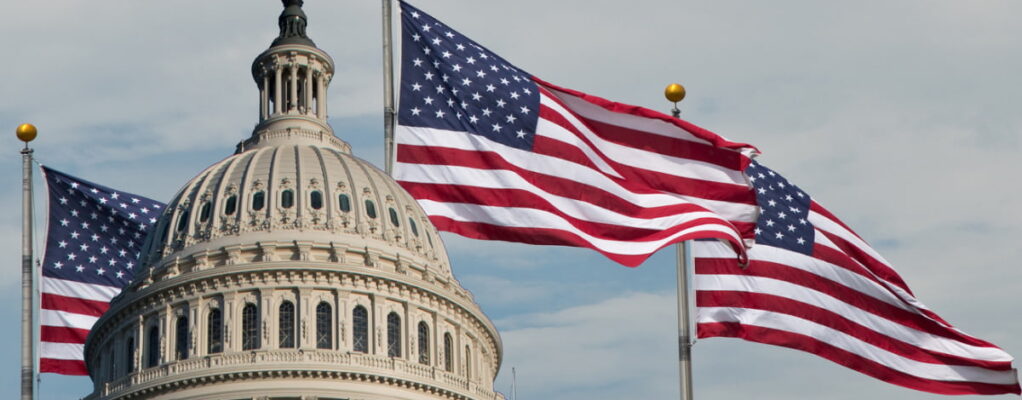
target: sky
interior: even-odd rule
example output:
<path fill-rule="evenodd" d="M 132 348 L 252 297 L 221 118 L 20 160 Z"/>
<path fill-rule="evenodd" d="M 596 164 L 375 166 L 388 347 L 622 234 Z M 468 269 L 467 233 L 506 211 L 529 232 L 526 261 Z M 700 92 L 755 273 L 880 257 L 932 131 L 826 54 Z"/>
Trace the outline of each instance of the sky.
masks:
<path fill-rule="evenodd" d="M 674 81 L 686 86 L 689 96 L 680 104 L 683 118 L 733 140 L 752 143 L 762 151 L 759 161 L 785 175 L 856 230 L 895 266 L 921 301 L 960 329 L 1022 356 L 1022 194 L 1017 156 L 1022 150 L 1022 57 L 1022 1 L 895 0 L 871 2 L 654 0 L 621 2 L 599 0 L 515 1 L 419 0 L 415 5 L 545 81 L 618 101 L 668 111 L 662 88 Z M 20 147 L 13 130 L 23 121 L 38 125 L 40 134 L 33 146 L 39 162 L 98 183 L 165 201 L 203 168 L 229 155 L 257 122 L 258 97 L 249 64 L 276 36 L 280 2 L 243 0 L 148 2 L 120 0 L 99 2 L 55 0 L 7 2 L 0 16 L 0 46 L 8 55 L 0 68 L 0 132 L 1 149 L 0 202 L 10 211 L 0 216 L 0 318 L 20 322 Z M 495 388 L 509 394 L 512 368 L 516 369 L 518 399 L 562 400 L 678 397 L 674 250 L 664 250 L 636 269 L 619 266 L 588 250 L 476 241 L 445 235 L 455 274 L 498 327 L 504 344 L 504 362 Z M 715 337 L 693 347 L 696 398 L 817 399 L 936 399 L 941 397 L 884 383 L 803 352 Z M 337 135 L 353 145 L 355 154 L 380 166 L 383 158 L 380 1 L 306 1 L 310 37 L 334 58 L 338 68 L 329 90 L 331 123 Z M 13 323 L 0 331 L 0 393 L 10 398 L 18 392 L 20 330 Z M 42 375 L 40 399 L 75 399 L 91 392 L 89 378 Z"/>

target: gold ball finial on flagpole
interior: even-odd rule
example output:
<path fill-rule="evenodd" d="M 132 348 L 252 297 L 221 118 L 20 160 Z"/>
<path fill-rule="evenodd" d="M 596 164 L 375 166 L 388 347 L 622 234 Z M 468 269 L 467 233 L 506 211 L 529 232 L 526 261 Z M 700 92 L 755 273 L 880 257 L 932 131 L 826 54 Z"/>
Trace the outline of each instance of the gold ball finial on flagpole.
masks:
<path fill-rule="evenodd" d="M 26 145 L 37 137 L 37 129 L 34 125 L 27 123 L 23 123 L 17 127 L 16 132 L 18 139 L 26 143 Z"/>
<path fill-rule="evenodd" d="M 665 98 L 675 104 L 672 110 L 672 115 L 676 118 L 680 116 L 680 111 L 677 106 L 677 103 L 681 101 L 685 98 L 686 92 L 685 88 L 680 84 L 676 83 L 672 83 L 665 88 L 664 92 Z"/>
<path fill-rule="evenodd" d="M 673 103 L 677 103 L 681 101 L 685 98 L 686 92 L 685 88 L 680 84 L 676 83 L 672 83 L 665 88 L 664 94 L 667 99 Z"/>

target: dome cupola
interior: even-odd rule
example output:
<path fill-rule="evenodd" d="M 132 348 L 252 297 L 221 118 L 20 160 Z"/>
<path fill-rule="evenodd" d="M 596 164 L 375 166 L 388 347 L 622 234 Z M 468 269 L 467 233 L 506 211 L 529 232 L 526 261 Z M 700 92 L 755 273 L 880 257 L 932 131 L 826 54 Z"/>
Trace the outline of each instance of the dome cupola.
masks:
<path fill-rule="evenodd" d="M 343 152 L 350 152 L 350 146 L 334 136 L 333 131 L 328 122 L 327 90 L 334 72 L 334 62 L 329 55 L 317 47 L 306 34 L 307 18 L 302 8 L 303 0 L 283 0 L 285 8 L 279 18 L 279 35 L 272 43 L 271 47 L 256 57 L 252 65 L 252 75 L 259 89 L 259 121 L 251 137 L 239 144 L 237 152 L 242 152 L 250 148 L 273 145 L 284 141 L 311 144 L 326 144 Z"/>

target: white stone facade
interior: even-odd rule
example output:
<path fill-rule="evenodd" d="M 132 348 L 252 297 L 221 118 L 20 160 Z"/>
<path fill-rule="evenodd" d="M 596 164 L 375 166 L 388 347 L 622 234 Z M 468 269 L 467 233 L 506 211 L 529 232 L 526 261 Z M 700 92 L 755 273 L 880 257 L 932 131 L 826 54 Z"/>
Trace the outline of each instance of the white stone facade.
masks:
<path fill-rule="evenodd" d="M 252 70 L 260 92 L 260 121 L 251 138 L 239 144 L 236 154 L 206 169 L 183 187 L 163 213 L 147 243 L 136 278 L 114 301 L 92 330 L 86 344 L 86 362 L 95 386 L 89 400 L 124 399 L 504 399 L 492 389 L 503 353 L 498 332 L 454 277 L 438 233 L 413 198 L 385 173 L 352 155 L 348 144 L 335 137 L 326 120 L 326 89 L 333 72 L 333 60 L 320 50 L 299 40 L 273 46 L 257 58 Z M 286 17 L 305 28 L 299 1 L 285 1 L 281 38 Z"/>

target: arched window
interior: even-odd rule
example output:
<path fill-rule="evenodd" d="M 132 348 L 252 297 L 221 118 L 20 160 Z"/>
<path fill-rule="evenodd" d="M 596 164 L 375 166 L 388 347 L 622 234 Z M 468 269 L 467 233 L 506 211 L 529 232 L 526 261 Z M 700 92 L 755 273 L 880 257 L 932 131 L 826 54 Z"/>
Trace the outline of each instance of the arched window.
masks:
<path fill-rule="evenodd" d="M 232 215 L 236 212 L 237 208 L 237 195 L 232 195 L 227 198 L 225 204 L 225 208 L 224 213 L 227 215 Z"/>
<path fill-rule="evenodd" d="M 401 357 L 401 320 L 397 313 L 391 312 L 387 318 L 387 353 L 389 357 Z"/>
<path fill-rule="evenodd" d="M 220 309 L 217 308 L 211 309 L 207 317 L 207 353 L 212 354 L 221 353 L 223 350 L 223 324 L 222 313 Z"/>
<path fill-rule="evenodd" d="M 209 201 L 205 201 L 207 202 L 204 202 L 200 210 L 200 222 L 204 222 L 208 221 L 211 215 L 211 204 Z"/>
<path fill-rule="evenodd" d="M 377 215 L 375 205 L 372 200 L 365 200 L 366 213 L 369 218 L 374 219 L 378 216 Z"/>
<path fill-rule="evenodd" d="M 369 344 L 368 327 L 368 313 L 365 307 L 358 305 L 353 310 L 353 351 L 357 352 L 368 353 Z"/>
<path fill-rule="evenodd" d="M 188 318 L 184 316 L 178 318 L 176 328 L 176 332 L 175 359 L 180 360 L 184 360 L 188 358 L 188 346 L 190 339 L 188 322 Z"/>
<path fill-rule="evenodd" d="M 259 191 L 253 194 L 252 201 L 252 209 L 256 211 L 262 210 L 265 205 L 265 192 Z"/>
<path fill-rule="evenodd" d="M 316 347 L 319 349 L 328 349 L 332 348 L 332 308 L 330 304 L 326 302 L 322 302 L 317 305 L 316 312 Z"/>
<path fill-rule="evenodd" d="M 318 210 L 322 208 L 323 202 L 323 197 L 321 192 L 317 190 L 310 193 L 310 206 L 314 209 Z"/>
<path fill-rule="evenodd" d="M 389 208 L 389 214 L 390 220 L 393 226 L 395 227 L 399 227 L 399 218 L 397 212 L 394 208 Z"/>
<path fill-rule="evenodd" d="M 179 216 L 178 222 L 176 227 L 176 231 L 180 232 L 186 229 L 189 216 L 189 211 L 184 209 Z"/>
<path fill-rule="evenodd" d="M 472 378 L 472 356 L 471 349 L 467 344 L 465 347 L 465 373 L 466 379 L 471 380 Z"/>
<path fill-rule="evenodd" d="M 417 225 L 412 217 L 408 217 L 410 218 L 408 219 L 410 228 L 414 236 L 418 237 L 419 235 L 418 228 L 417 230 Z"/>
<path fill-rule="evenodd" d="M 279 334 L 279 348 L 295 348 L 295 308 L 293 303 L 289 301 L 284 301 L 279 308 L 278 324 Z"/>
<path fill-rule="evenodd" d="M 351 204 L 349 196 L 346 194 L 339 194 L 338 199 L 339 209 L 343 212 L 350 212 L 351 208 Z"/>
<path fill-rule="evenodd" d="M 418 325 L 418 347 L 419 363 L 426 365 L 430 365 L 430 356 L 429 333 L 429 326 L 422 320 Z"/>
<path fill-rule="evenodd" d="M 125 357 L 125 375 L 132 373 L 135 369 L 135 344 L 134 337 L 128 337 L 125 344 L 125 349 L 124 353 Z"/>
<path fill-rule="evenodd" d="M 147 339 L 148 339 L 147 348 L 147 360 L 146 367 L 154 367 L 159 364 L 160 356 L 160 336 L 159 327 L 154 325 L 155 326 L 150 327 Z"/>
<path fill-rule="evenodd" d="M 294 204 L 294 191 L 290 189 L 284 190 L 281 194 L 281 207 L 286 208 L 291 208 Z"/>
<path fill-rule="evenodd" d="M 444 333 L 444 369 L 449 372 L 453 372 L 453 341 L 451 335 L 448 333 Z"/>
<path fill-rule="evenodd" d="M 259 346 L 259 334 L 258 330 L 259 322 L 258 310 L 256 305 L 250 303 L 245 305 L 242 311 L 242 350 L 248 350 L 257 349 Z"/>

